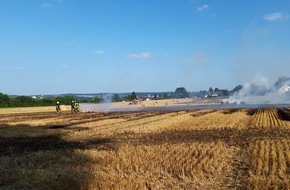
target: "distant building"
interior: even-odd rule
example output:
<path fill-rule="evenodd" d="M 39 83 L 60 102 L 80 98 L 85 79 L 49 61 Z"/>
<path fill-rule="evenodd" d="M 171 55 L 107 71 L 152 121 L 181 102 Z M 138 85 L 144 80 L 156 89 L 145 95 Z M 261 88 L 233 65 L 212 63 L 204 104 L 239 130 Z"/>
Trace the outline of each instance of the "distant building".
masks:
<path fill-rule="evenodd" d="M 209 92 L 209 91 L 205 93 L 205 97 L 204 95 L 205 98 L 216 97 L 224 96 L 223 92 L 219 90 L 220 91 Z"/>

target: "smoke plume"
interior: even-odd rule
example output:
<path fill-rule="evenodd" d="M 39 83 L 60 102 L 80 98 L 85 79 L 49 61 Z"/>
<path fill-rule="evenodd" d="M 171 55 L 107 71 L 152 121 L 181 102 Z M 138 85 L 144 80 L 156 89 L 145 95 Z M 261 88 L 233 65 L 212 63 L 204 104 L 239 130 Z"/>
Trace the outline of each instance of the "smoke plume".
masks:
<path fill-rule="evenodd" d="M 289 104 L 290 102 L 290 77 L 285 76 L 279 77 L 277 81 L 273 84 L 270 83 L 268 79 L 260 74 L 257 74 L 253 79 L 251 82 L 247 83 L 244 84 L 242 89 L 226 100 L 223 100 L 224 102 L 242 104 L 244 103 L 249 104 Z"/>

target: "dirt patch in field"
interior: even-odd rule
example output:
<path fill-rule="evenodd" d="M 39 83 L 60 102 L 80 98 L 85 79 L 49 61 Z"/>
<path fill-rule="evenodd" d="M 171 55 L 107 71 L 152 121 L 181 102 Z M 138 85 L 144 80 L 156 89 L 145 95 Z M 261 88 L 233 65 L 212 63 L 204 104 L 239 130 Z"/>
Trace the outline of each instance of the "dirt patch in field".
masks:
<path fill-rule="evenodd" d="M 199 117 L 216 111 L 218 110 L 195 110 L 197 111 L 192 111 L 194 112 L 190 115 L 194 117 Z"/>
<path fill-rule="evenodd" d="M 279 119 L 287 121 L 290 121 L 290 111 L 289 110 L 284 108 L 285 109 L 277 109 L 277 111 Z"/>
<path fill-rule="evenodd" d="M 111 140 L 107 138 L 100 138 L 85 142 L 81 142 L 73 141 L 71 142 L 62 140 L 59 136 L 41 136 L 37 137 L 22 137 L 4 138 L 0 138 L 0 145 L 1 143 L 0 151 L 0 155 L 13 154 L 19 154 L 27 152 L 38 151 L 56 150 L 60 151 L 66 149 L 107 149 L 105 150 L 114 148 L 111 145 Z"/>
<path fill-rule="evenodd" d="M 259 110 L 257 109 L 248 109 L 247 111 L 247 115 L 251 116 L 255 115 L 255 113 Z"/>
<path fill-rule="evenodd" d="M 290 129 L 266 128 L 268 129 L 254 128 L 250 128 L 245 130 L 229 129 L 224 129 L 202 130 L 178 131 L 168 131 L 156 134 L 123 134 L 116 137 L 117 142 L 122 142 L 126 141 L 134 144 L 149 144 L 147 145 L 156 144 L 173 144 L 182 143 L 205 142 L 213 142 L 222 141 L 232 146 L 247 146 L 248 143 L 253 142 L 257 140 L 270 139 L 289 139 L 290 135 Z"/>
<path fill-rule="evenodd" d="M 226 109 L 221 112 L 224 114 L 232 114 L 236 112 L 242 110 L 240 109 Z"/>

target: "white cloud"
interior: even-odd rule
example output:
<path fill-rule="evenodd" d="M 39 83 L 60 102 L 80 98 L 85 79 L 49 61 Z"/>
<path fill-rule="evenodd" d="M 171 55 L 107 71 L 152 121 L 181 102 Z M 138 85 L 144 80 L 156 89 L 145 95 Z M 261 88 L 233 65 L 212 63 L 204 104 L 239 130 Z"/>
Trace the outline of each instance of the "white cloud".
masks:
<path fill-rule="evenodd" d="M 44 8 L 48 8 L 52 6 L 52 4 L 48 3 L 43 3 L 42 6 Z"/>
<path fill-rule="evenodd" d="M 104 51 L 98 50 L 94 52 L 96 55 L 104 55 L 106 53 Z"/>
<path fill-rule="evenodd" d="M 290 17 L 290 16 L 284 13 L 269 13 L 271 14 L 267 14 L 263 16 L 264 20 L 269 21 L 274 21 L 286 19 Z"/>
<path fill-rule="evenodd" d="M 198 11 L 204 11 L 210 8 L 209 7 L 209 6 L 205 4 L 203 5 L 198 7 L 197 10 Z"/>
<path fill-rule="evenodd" d="M 152 55 L 150 53 L 146 52 L 145 53 L 133 54 L 129 54 L 128 57 L 134 59 L 147 59 L 152 57 Z"/>

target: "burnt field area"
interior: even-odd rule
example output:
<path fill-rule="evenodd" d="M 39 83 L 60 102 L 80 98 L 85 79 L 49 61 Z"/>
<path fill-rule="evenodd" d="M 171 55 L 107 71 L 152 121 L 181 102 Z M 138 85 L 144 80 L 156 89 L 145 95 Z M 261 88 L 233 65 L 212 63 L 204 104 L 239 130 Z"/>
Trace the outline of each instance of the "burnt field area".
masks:
<path fill-rule="evenodd" d="M 239 108 L 180 110 L 147 110 L 112 112 L 71 113 L 67 111 L 61 112 L 10 113 L 0 114 L 0 189 L 7 189 L 217 189 L 290 189 L 290 109 L 286 107 L 262 108 Z"/>

